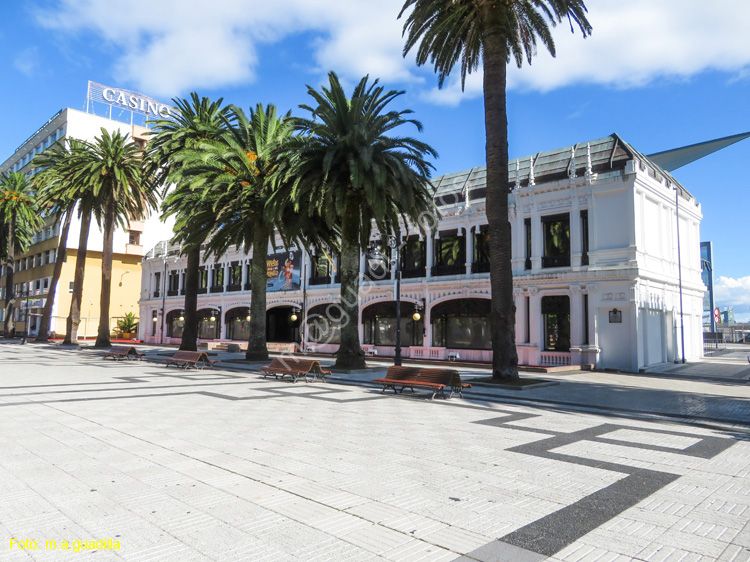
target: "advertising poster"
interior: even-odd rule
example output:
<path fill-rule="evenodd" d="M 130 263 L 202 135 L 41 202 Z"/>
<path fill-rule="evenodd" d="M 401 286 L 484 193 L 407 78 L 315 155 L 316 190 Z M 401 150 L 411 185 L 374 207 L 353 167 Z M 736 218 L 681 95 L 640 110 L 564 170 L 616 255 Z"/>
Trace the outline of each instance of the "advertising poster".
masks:
<path fill-rule="evenodd" d="M 269 255 L 267 261 L 267 291 L 273 291 L 296 290 L 300 289 L 301 252 L 297 250 L 279 253 Z"/>

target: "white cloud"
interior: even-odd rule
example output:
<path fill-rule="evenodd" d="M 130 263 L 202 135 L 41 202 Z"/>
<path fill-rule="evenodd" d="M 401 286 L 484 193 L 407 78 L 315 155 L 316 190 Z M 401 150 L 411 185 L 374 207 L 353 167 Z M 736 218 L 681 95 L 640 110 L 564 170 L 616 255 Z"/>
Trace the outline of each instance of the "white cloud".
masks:
<path fill-rule="evenodd" d="M 171 96 L 196 88 L 236 85 L 254 81 L 259 61 L 259 46 L 278 42 L 295 33 L 312 31 L 318 36 L 310 47 L 315 66 L 310 72 L 324 72 L 333 68 L 344 78 L 355 80 L 365 74 L 391 82 L 427 85 L 422 97 L 435 103 L 456 104 L 463 98 L 481 95 L 481 72 L 468 78 L 466 92 L 461 92 L 457 73 L 442 90 L 433 89 L 436 79 L 429 68 L 416 70 L 413 51 L 403 59 L 402 20 L 395 19 L 404 0 L 275 0 L 214 0 L 209 3 L 196 0 L 132 0 L 126 3 L 113 0 L 57 0 L 56 7 L 37 14 L 42 26 L 72 35 L 88 30 L 123 53 L 113 64 L 118 77 L 155 96 Z M 589 14 L 594 30 L 592 37 L 582 40 L 580 33 L 571 34 L 566 21 L 554 31 L 558 54 L 555 60 L 541 48 L 532 65 L 509 69 L 508 87 L 543 91 L 578 83 L 604 84 L 619 87 L 638 87 L 661 77 L 685 78 L 710 68 L 730 72 L 739 80 L 750 73 L 750 3 L 745 0 L 715 0 L 708 6 L 704 0 L 630 0 L 621 3 L 610 0 L 588 0 Z"/>
<path fill-rule="evenodd" d="M 714 283 L 715 300 L 730 305 L 734 304 L 739 305 L 750 305 L 750 276 L 735 278 L 720 276 Z"/>
<path fill-rule="evenodd" d="M 13 61 L 14 68 L 29 78 L 34 75 L 39 66 L 39 58 L 38 49 L 35 47 L 31 47 L 23 50 L 17 54 Z"/>
<path fill-rule="evenodd" d="M 587 4 L 594 33 L 584 41 L 579 33 L 571 34 L 567 22 L 559 25 L 555 33 L 557 55 L 555 59 L 541 50 L 531 66 L 509 70 L 509 86 L 543 91 L 574 83 L 591 83 L 627 87 L 640 86 L 660 77 L 684 78 L 705 70 L 712 69 L 738 73 L 750 63 L 750 3 L 742 0 L 716 0 L 709 5 L 699 0 L 630 0 L 626 2 L 613 2 L 609 0 L 589 0 Z"/>

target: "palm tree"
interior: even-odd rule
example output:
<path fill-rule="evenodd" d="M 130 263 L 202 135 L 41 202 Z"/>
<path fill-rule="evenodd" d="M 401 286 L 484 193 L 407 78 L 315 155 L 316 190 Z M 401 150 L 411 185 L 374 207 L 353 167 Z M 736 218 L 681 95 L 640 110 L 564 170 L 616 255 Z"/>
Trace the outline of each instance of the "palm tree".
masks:
<path fill-rule="evenodd" d="M 33 241 L 33 235 L 43 226 L 43 220 L 39 214 L 39 210 L 32 184 L 25 174 L 18 172 L 11 172 L 0 175 L 0 223 L 3 227 L 5 235 L 2 251 L 5 261 L 6 276 L 4 337 L 8 339 L 12 337 L 12 314 L 14 291 L 14 253 L 21 253 L 26 251 Z M 28 334 L 28 317 L 26 330 Z"/>
<path fill-rule="evenodd" d="M 128 140 L 129 135 L 124 135 L 118 131 L 110 132 L 102 128 L 100 137 L 96 137 L 94 143 L 86 143 L 88 150 L 84 152 L 76 176 L 89 178 L 90 187 L 96 203 L 93 209 L 99 223 L 103 225 L 102 273 L 100 303 L 100 319 L 95 347 L 110 347 L 110 318 L 111 284 L 114 230 L 117 225 L 124 226 L 130 220 L 142 220 L 157 204 L 154 183 L 146 171 L 143 153 L 139 145 Z"/>
<path fill-rule="evenodd" d="M 373 220 L 383 236 L 397 231 L 400 219 L 410 219 L 416 226 L 423 223 L 418 219 L 422 213 L 436 214 L 429 183 L 431 165 L 424 157 L 438 155 L 429 145 L 412 138 L 392 135 L 393 130 L 408 123 L 421 131 L 421 123 L 406 117 L 411 110 L 386 110 L 387 106 L 404 91 L 384 91 L 378 80 L 368 83 L 369 76 L 364 77 L 354 89 L 351 98 L 347 98 L 336 74 L 329 72 L 329 86 L 317 91 L 308 85 L 308 94 L 314 99 L 314 106 L 299 106 L 312 114 L 312 119 L 295 119 L 295 128 L 303 134 L 290 147 L 292 162 L 289 174 L 294 180 L 294 189 L 291 195 L 298 211 L 310 217 L 320 216 L 324 223 L 332 227 L 341 225 L 341 312 L 348 321 L 342 324 L 341 337 L 336 366 L 342 368 L 361 368 L 365 366 L 364 355 L 359 342 L 359 254 L 368 244 Z"/>
<path fill-rule="evenodd" d="M 68 235 L 77 200 L 72 195 L 70 189 L 74 168 L 72 164 L 76 154 L 83 149 L 83 145 L 75 139 L 67 139 L 67 144 L 58 142 L 34 159 L 33 166 L 40 170 L 35 177 L 35 183 L 39 186 L 38 199 L 40 206 L 47 207 L 57 219 L 57 223 L 62 223 L 54 268 L 40 322 L 36 342 L 48 342 L 50 321 L 56 295 L 56 290 L 62 270 L 63 264 L 66 260 Z"/>
<path fill-rule="evenodd" d="M 202 142 L 193 149 L 184 151 L 174 157 L 180 163 L 179 180 L 186 183 L 193 192 L 202 192 L 201 208 L 211 208 L 215 219 L 214 228 L 206 239 L 207 254 L 222 255 L 232 246 L 242 246 L 247 251 L 252 249 L 250 331 L 246 359 L 256 361 L 268 359 L 266 339 L 266 289 L 268 245 L 277 229 L 283 236 L 295 236 L 290 225 L 297 224 L 286 209 L 277 208 L 270 212 L 267 205 L 274 194 L 290 192 L 292 184 L 279 173 L 280 159 L 293 132 L 289 114 L 279 117 L 275 106 L 259 104 L 247 114 L 238 107 L 231 106 L 226 122 L 226 129 L 219 138 Z"/>
<path fill-rule="evenodd" d="M 549 25 L 553 26 L 567 18 L 573 32 L 573 23 L 587 36 L 592 29 L 586 17 L 586 8 L 583 0 L 508 0 L 501 2 L 494 0 L 406 0 L 398 17 L 413 7 L 404 24 L 405 39 L 404 56 L 417 45 L 417 64 L 422 65 L 430 61 L 438 74 L 440 87 L 460 59 L 462 89 L 467 74 L 478 69 L 481 62 L 484 73 L 483 82 L 486 136 L 486 212 L 489 225 L 490 247 L 491 323 L 493 358 L 493 378 L 518 378 L 518 360 L 515 344 L 515 310 L 512 291 L 510 228 L 508 221 L 508 147 L 506 89 L 507 64 L 513 58 L 518 66 L 522 66 L 524 57 L 530 65 L 539 39 L 554 57 L 555 48 Z"/>
<path fill-rule="evenodd" d="M 176 216 L 174 242 L 180 243 L 187 260 L 185 277 L 184 328 L 179 350 L 197 351 L 197 310 L 201 246 L 211 230 L 214 220 L 211 205 L 201 207 L 202 199 L 200 193 L 193 193 L 192 188 L 179 182 L 179 165 L 174 156 L 201 141 L 216 138 L 224 127 L 223 117 L 228 109 L 221 107 L 222 98 L 214 102 L 205 97 L 199 98 L 196 92 L 192 92 L 189 99 L 173 99 L 177 110 L 173 113 L 174 119 L 157 120 L 153 122 L 149 151 L 154 168 L 152 172 L 161 183 L 168 186 L 170 174 L 177 184 L 175 189 L 166 197 L 162 205 L 163 217 Z"/>

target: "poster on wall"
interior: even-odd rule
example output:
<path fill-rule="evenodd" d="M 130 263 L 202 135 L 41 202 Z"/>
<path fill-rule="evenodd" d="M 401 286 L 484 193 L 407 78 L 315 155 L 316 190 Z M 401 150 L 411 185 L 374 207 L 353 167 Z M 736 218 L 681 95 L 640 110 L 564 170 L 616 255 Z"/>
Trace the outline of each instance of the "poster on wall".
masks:
<path fill-rule="evenodd" d="M 278 253 L 269 255 L 267 261 L 267 282 L 266 280 L 267 291 L 300 290 L 300 282 L 301 253 L 298 249 L 286 252 Z"/>

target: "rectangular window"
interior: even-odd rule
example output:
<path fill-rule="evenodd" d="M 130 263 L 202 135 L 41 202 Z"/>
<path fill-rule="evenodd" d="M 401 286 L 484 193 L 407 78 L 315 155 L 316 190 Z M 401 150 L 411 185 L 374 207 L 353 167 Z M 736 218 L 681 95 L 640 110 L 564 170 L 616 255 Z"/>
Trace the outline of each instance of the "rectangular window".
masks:
<path fill-rule="evenodd" d="M 250 260 L 250 262 L 245 265 L 245 270 L 246 280 L 244 288 L 244 290 L 250 290 L 251 288 L 251 280 L 252 264 L 252 260 Z"/>
<path fill-rule="evenodd" d="M 570 226 L 569 213 L 542 217 L 543 235 L 543 246 L 542 267 L 566 267 L 570 266 Z"/>
<path fill-rule="evenodd" d="M 69 293 L 73 293 L 74 291 L 74 281 L 70 281 L 69 284 Z"/>
<path fill-rule="evenodd" d="M 133 230 L 129 231 L 129 241 L 128 243 L 132 245 L 140 245 L 140 238 L 141 232 L 137 231 L 131 231 Z"/>
<path fill-rule="evenodd" d="M 242 279 L 242 265 L 236 262 L 231 265 L 230 274 L 230 279 L 229 281 L 230 285 L 238 287 L 241 285 Z"/>
<path fill-rule="evenodd" d="M 199 275 L 198 292 L 203 293 L 207 292 L 208 284 L 208 270 L 204 266 L 199 268 Z"/>
<path fill-rule="evenodd" d="M 481 225 L 474 234 L 474 251 L 472 267 L 472 272 L 476 273 L 489 272 L 490 256 L 488 225 Z"/>
<path fill-rule="evenodd" d="M 588 214 L 588 210 L 584 210 L 580 212 L 581 230 L 581 244 L 582 252 L 581 265 L 589 265 L 589 235 Z"/>
<path fill-rule="evenodd" d="M 161 272 L 156 272 L 154 275 L 154 285 L 153 296 L 155 297 L 159 297 L 160 295 L 161 283 Z"/>
<path fill-rule="evenodd" d="M 532 267 L 531 257 L 532 253 L 532 237 L 531 222 L 531 218 L 524 218 L 525 240 L 525 269 L 529 271 Z"/>
<path fill-rule="evenodd" d="M 170 271 L 168 277 L 168 289 L 167 296 L 177 296 L 179 293 L 179 271 Z"/>
<path fill-rule="evenodd" d="M 451 232 L 440 233 L 440 238 L 434 242 L 435 256 L 433 270 L 433 275 L 453 275 L 460 274 L 465 272 L 465 240 L 464 236 L 459 236 L 456 231 Z"/>
<path fill-rule="evenodd" d="M 401 266 L 402 278 L 420 278 L 425 276 L 426 254 L 426 246 L 424 241 L 419 240 L 418 235 L 413 235 L 407 239 L 401 249 Z"/>
<path fill-rule="evenodd" d="M 219 292 L 223 291 L 224 285 L 224 269 L 223 265 L 216 264 L 213 269 L 212 275 L 212 279 L 211 292 Z"/>
<path fill-rule="evenodd" d="M 570 351 L 570 300 L 568 296 L 544 296 L 541 303 L 545 337 L 544 344 L 544 351 L 559 351 L 566 352 Z"/>
<path fill-rule="evenodd" d="M 50 278 L 45 278 L 43 282 L 43 287 L 46 291 L 49 287 Z"/>

